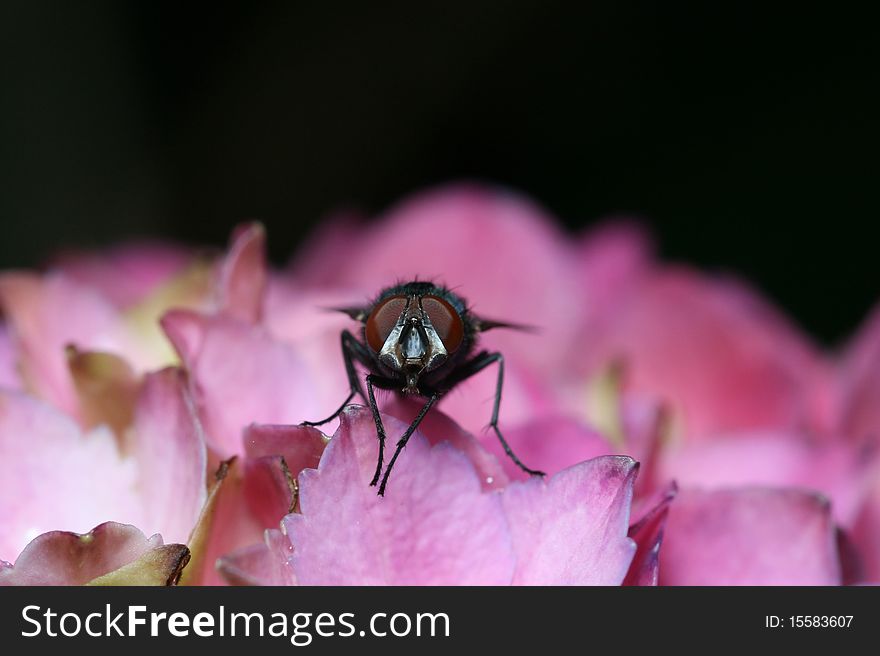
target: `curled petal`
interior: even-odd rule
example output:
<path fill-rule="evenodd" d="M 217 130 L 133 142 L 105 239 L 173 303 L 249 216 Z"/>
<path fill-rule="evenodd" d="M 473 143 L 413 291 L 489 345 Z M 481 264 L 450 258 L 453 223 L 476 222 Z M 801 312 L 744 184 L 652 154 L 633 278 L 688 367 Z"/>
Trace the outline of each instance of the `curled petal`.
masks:
<path fill-rule="evenodd" d="M 159 534 L 148 538 L 133 526 L 108 522 L 98 526 L 86 534 L 57 531 L 42 534 L 33 540 L 16 560 L 14 566 L 0 569 L 0 585 L 170 585 L 175 584 L 190 557 L 186 546 L 177 544 L 164 545 Z"/>
<path fill-rule="evenodd" d="M 673 482 L 647 502 L 648 509 L 643 516 L 630 527 L 629 535 L 636 543 L 637 549 L 624 583 L 629 586 L 657 586 L 659 578 L 660 555 L 666 521 L 670 504 L 677 494 L 677 485 Z"/>
<path fill-rule="evenodd" d="M 94 586 L 170 586 L 178 583 L 186 566 L 190 559 L 190 551 L 184 544 L 169 544 L 160 546 L 147 552 L 135 561 L 122 566 L 116 570 L 92 580 L 87 585 Z"/>
<path fill-rule="evenodd" d="M 240 226 L 234 232 L 230 249 L 221 267 L 220 276 L 220 305 L 227 314 L 243 321 L 255 323 L 261 319 L 268 274 L 265 251 L 265 229 L 260 223 L 256 223 Z"/>

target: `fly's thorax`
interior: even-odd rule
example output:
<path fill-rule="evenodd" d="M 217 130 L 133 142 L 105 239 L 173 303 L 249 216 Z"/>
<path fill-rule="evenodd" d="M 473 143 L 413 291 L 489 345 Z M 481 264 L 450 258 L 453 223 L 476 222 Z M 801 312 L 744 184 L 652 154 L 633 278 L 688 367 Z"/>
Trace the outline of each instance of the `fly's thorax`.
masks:
<path fill-rule="evenodd" d="M 466 302 L 447 289 L 428 283 L 415 281 L 384 290 L 369 308 L 364 308 L 359 314 L 364 324 L 363 339 L 377 367 L 385 378 L 400 382 L 402 392 L 418 394 L 427 386 L 436 389 L 457 363 L 466 358 L 474 343 L 476 324 L 468 311 Z"/>

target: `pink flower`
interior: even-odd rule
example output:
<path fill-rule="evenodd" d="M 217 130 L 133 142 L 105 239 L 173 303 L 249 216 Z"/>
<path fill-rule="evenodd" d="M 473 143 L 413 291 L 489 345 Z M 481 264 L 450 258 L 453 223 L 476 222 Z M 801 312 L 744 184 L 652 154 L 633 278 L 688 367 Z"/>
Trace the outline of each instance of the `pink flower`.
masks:
<path fill-rule="evenodd" d="M 237 229 L 224 256 L 206 259 L 176 248 L 131 245 L 102 254 L 66 255 L 46 274 L 0 274 L 0 510 L 8 519 L 0 531 L 3 578 L 25 582 L 125 581 L 138 576 L 165 581 L 280 584 L 831 584 L 880 580 L 880 460 L 872 441 L 879 423 L 880 321 L 871 320 L 842 355 L 823 353 L 781 314 L 742 282 L 656 261 L 639 227 L 617 222 L 572 239 L 527 198 L 474 186 L 460 186 L 417 195 L 372 224 L 346 217 L 327 222 L 284 271 L 271 271 L 265 259 L 265 230 L 255 223 Z M 496 371 L 482 372 L 455 389 L 428 415 L 397 463 L 384 499 L 370 485 L 378 450 L 371 412 L 353 405 L 344 412 L 332 439 L 298 423 L 328 416 L 349 392 L 340 350 L 340 330 L 357 328 L 346 315 L 321 309 L 364 303 L 385 285 L 419 276 L 454 286 L 481 316 L 535 325 L 538 333 L 494 330 L 481 337 L 481 346 L 505 354 L 500 427 L 526 464 L 549 472 L 546 480 L 531 479 L 511 462 L 487 426 L 496 385 Z M 419 410 L 416 402 L 384 393 L 378 400 L 392 443 Z"/>
<path fill-rule="evenodd" d="M 307 469 L 299 476 L 299 512 L 284 517 L 281 535 L 270 531 L 265 547 L 247 549 L 223 561 L 221 567 L 235 578 L 277 583 L 364 585 L 369 584 L 619 584 L 624 580 L 637 546 L 627 535 L 631 494 L 636 471 L 635 461 L 625 457 L 604 457 L 584 462 L 546 481 L 536 479 L 508 486 L 502 491 L 484 489 L 477 469 L 464 452 L 443 441 L 432 447 L 418 432 L 413 436 L 385 498 L 378 497 L 368 483 L 375 467 L 375 429 L 370 412 L 363 408 L 352 408 L 343 415 L 341 426 L 329 444 L 317 469 Z M 386 416 L 390 432 L 401 432 L 406 425 Z"/>
<path fill-rule="evenodd" d="M 424 195 L 401 206 L 380 223 L 361 229 L 347 220 L 326 229 L 292 268 L 291 278 L 339 295 L 341 289 L 368 287 L 391 275 L 406 278 L 416 270 L 425 275 L 422 262 L 394 256 L 404 243 L 416 243 L 436 233 L 447 247 L 431 249 L 423 264 L 455 275 L 465 290 L 479 289 L 483 272 L 516 270 L 544 291 L 527 287 L 510 300 L 497 290 L 521 291 L 518 286 L 495 280 L 491 294 L 502 316 L 540 323 L 578 325 L 573 334 L 549 328 L 552 336 L 530 343 L 521 335 L 508 334 L 504 352 L 531 393 L 521 397 L 514 383 L 514 411 L 503 415 L 507 434 L 516 451 L 533 466 L 555 472 L 589 457 L 621 450 L 649 462 L 643 493 L 648 495 L 680 472 L 685 486 L 706 486 L 748 496 L 756 483 L 783 489 L 794 486 L 823 490 L 833 497 L 835 518 L 849 527 L 862 503 L 866 474 L 858 449 L 832 443 L 822 446 L 809 433 L 832 438 L 836 434 L 833 372 L 830 361 L 777 312 L 742 283 L 654 262 L 642 234 L 630 226 L 605 227 L 585 237 L 580 245 L 551 237 L 554 229 L 531 229 L 547 220 L 518 199 L 472 188 Z M 588 384 L 606 375 L 610 367 L 620 367 L 623 401 L 629 410 L 606 408 L 599 418 L 588 403 Z M 473 398 L 491 398 L 490 376 L 479 389 L 475 379 L 466 398 L 443 401 L 445 410 L 475 430 L 486 421 L 473 410 Z M 650 407 L 653 401 L 661 403 L 669 420 L 662 439 L 639 438 L 646 432 L 631 424 L 639 406 Z M 711 465 L 687 467 L 705 441 L 705 452 L 726 448 Z M 758 531 L 751 536 L 755 550 L 779 549 L 772 536 Z M 525 302 L 539 296 L 553 308 L 523 317 Z M 510 235 L 531 247 L 528 259 L 504 244 Z M 579 291 L 554 284 L 560 275 L 578 282 Z M 504 457 L 500 459 L 510 477 L 522 476 Z M 485 447 L 502 455 L 489 435 Z M 599 434 L 584 424 L 602 425 Z M 793 507 L 783 505 L 780 512 L 794 512 Z M 498 248 L 480 248 L 489 242 Z M 479 221 L 478 239 L 473 227 Z"/>
<path fill-rule="evenodd" d="M 308 356 L 305 362 L 327 411 L 336 405 L 332 390 L 347 389 L 341 366 L 329 372 L 325 363 L 339 359 L 338 331 L 347 324 L 344 317 L 323 316 L 316 331 L 308 305 L 350 305 L 358 292 L 363 299 L 389 279 L 452 270 L 468 291 L 488 284 L 484 272 L 517 270 L 523 287 L 492 281 L 495 316 L 536 323 L 547 320 L 549 336 L 507 335 L 504 351 L 509 366 L 502 409 L 502 425 L 514 449 L 531 465 L 555 473 L 597 456 L 627 453 L 643 461 L 639 501 L 641 519 L 631 529 L 645 541 L 644 560 L 652 566 L 644 576 L 630 575 L 630 581 L 656 583 L 658 562 L 661 572 L 664 520 L 677 504 L 666 486 L 686 443 L 714 445 L 721 434 L 742 437 L 742 472 L 758 457 L 768 431 L 830 430 L 832 407 L 830 368 L 822 356 L 781 317 L 742 285 L 654 263 L 640 233 L 631 227 L 603 228 L 576 244 L 567 241 L 533 208 L 515 197 L 468 188 L 425 195 L 394 210 L 386 221 L 362 229 L 347 219 L 325 229 L 284 277 L 270 278 L 261 320 L 272 340 L 291 345 Z M 839 521 L 849 520 L 860 506 L 860 484 L 848 484 L 858 460 L 851 449 L 805 445 L 798 465 L 799 437 L 781 447 L 790 458 L 766 473 L 727 479 L 734 497 L 748 496 L 753 485 L 833 487 Z M 297 561 L 294 535 L 271 531 L 265 547 L 250 547 L 223 561 L 228 577 L 240 581 L 296 580 L 295 567 L 284 569 L 280 564 Z M 473 400 L 492 398 L 494 377 L 484 376 L 466 384 L 467 393 L 444 398 L 443 409 L 475 430 L 486 424 L 488 407 Z M 771 548 L 783 560 L 788 552 L 772 534 L 742 525 L 730 527 L 758 552 Z M 445 245 L 411 259 L 399 255 L 403 243 L 419 243 L 430 234 Z M 487 434 L 481 444 L 497 456 L 507 480 L 524 476 L 503 454 L 493 436 Z M 711 488 L 725 487 L 724 462 L 698 470 Z M 383 410 L 408 422 L 414 408 L 380 399 Z M 836 546 L 820 554 L 820 542 L 812 542 L 812 557 L 837 562 Z M 265 565 L 261 575 L 249 575 L 241 560 Z M 783 504 L 779 511 L 799 518 L 797 506 Z M 548 302 L 545 311 L 524 302 L 536 298 Z M 762 583 L 759 570 L 743 582 Z M 502 490 L 507 484 L 494 475 L 494 486 Z M 455 435 L 457 430 L 445 425 L 442 435 Z M 516 249 L 529 243 L 528 257 Z M 682 531 L 680 522 L 665 531 Z M 799 582 L 815 581 L 807 572 Z M 826 461 L 825 450 L 839 455 Z M 602 382 L 616 366 L 619 373 Z M 439 427 L 424 425 L 429 435 Z M 658 415 L 656 401 L 666 409 Z M 235 430 L 227 443 L 234 446 Z"/>
<path fill-rule="evenodd" d="M 5 518 L 0 529 L 0 558 L 9 561 L 42 552 L 24 549 L 36 537 L 44 546 L 69 537 L 46 538 L 45 533 L 58 530 L 82 533 L 109 520 L 131 524 L 162 536 L 151 541 L 151 548 L 164 541 L 186 544 L 197 521 L 205 499 L 205 450 L 203 437 L 184 394 L 181 371 L 169 368 L 146 377 L 133 400 L 130 428 L 117 435 L 106 422 L 85 433 L 73 420 L 49 405 L 18 391 L 0 391 L 0 513 Z M 102 558 L 116 558 L 103 550 L 113 548 L 115 537 L 100 549 Z"/>

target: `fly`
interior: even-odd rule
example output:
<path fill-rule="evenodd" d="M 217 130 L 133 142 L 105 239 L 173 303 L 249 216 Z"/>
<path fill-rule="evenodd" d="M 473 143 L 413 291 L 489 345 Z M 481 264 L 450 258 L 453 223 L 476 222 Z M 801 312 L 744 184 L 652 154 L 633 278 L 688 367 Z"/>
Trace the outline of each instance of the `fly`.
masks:
<path fill-rule="evenodd" d="M 455 386 L 493 364 L 498 363 L 497 382 L 490 425 L 508 455 L 516 465 L 529 474 L 543 476 L 543 472 L 527 468 L 513 452 L 497 426 L 503 385 L 504 361 L 502 353 L 483 350 L 475 354 L 478 333 L 494 328 L 525 328 L 519 325 L 480 318 L 471 312 L 463 299 L 445 287 L 428 282 L 414 281 L 383 289 L 373 302 L 364 307 L 336 308 L 362 324 L 359 339 L 346 329 L 341 334 L 342 352 L 350 388 L 349 395 L 332 415 L 320 421 L 303 423 L 310 426 L 319 426 L 336 418 L 357 394 L 368 403 L 375 423 L 379 445 L 376 470 L 370 486 L 379 485 L 378 494 L 383 497 L 394 464 L 410 438 L 432 406 Z M 424 398 L 424 405 L 398 441 L 394 452 L 383 473 L 386 435 L 375 398 L 374 387 Z M 356 360 L 367 369 L 365 394 L 354 365 Z"/>

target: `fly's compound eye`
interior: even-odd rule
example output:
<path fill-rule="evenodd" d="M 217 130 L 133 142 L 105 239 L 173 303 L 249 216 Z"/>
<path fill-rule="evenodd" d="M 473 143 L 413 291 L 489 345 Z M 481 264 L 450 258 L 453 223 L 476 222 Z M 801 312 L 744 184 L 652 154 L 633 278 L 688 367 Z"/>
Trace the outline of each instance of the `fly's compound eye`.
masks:
<path fill-rule="evenodd" d="M 379 302 L 368 317 L 365 328 L 365 337 L 370 348 L 377 353 L 381 351 L 386 340 L 395 326 L 398 319 L 407 307 L 407 296 L 393 296 Z"/>
<path fill-rule="evenodd" d="M 462 319 L 457 310 L 446 300 L 435 296 L 424 296 L 421 300 L 422 308 L 429 318 L 435 330 L 442 341 L 444 346 L 449 353 L 456 351 L 461 345 L 464 334 L 464 327 Z"/>

